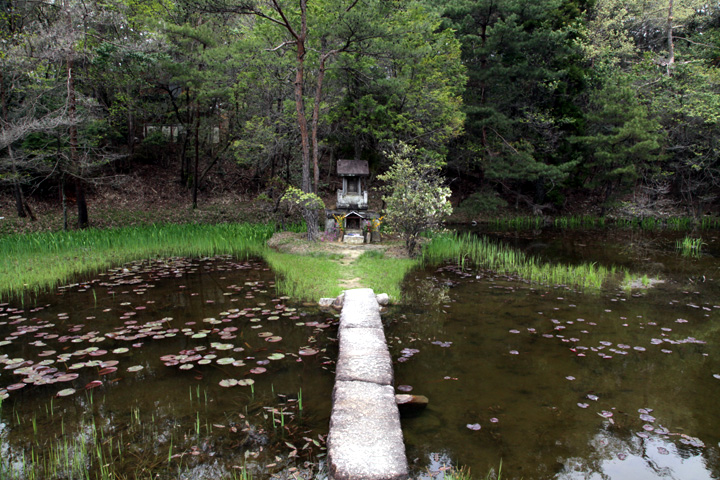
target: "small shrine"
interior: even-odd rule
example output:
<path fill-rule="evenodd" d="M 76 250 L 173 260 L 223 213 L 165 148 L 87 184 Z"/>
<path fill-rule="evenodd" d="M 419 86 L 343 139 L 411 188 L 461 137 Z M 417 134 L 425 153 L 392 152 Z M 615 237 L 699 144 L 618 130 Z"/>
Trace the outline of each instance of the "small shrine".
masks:
<path fill-rule="evenodd" d="M 375 221 L 378 217 L 378 213 L 369 211 L 368 195 L 366 184 L 366 179 L 369 175 L 369 166 L 367 160 L 337 160 L 337 174 L 342 180 L 342 188 L 338 189 L 335 210 L 327 210 L 326 231 L 338 228 L 341 232 L 343 242 L 356 244 L 369 243 L 374 236 L 375 241 L 379 241 L 379 233 L 373 235 L 373 224 L 376 228 L 379 224 Z"/>
<path fill-rule="evenodd" d="M 342 179 L 342 188 L 337 191 L 337 196 L 336 209 L 368 210 L 368 191 L 363 189 L 363 180 L 369 176 L 369 169 L 368 162 L 363 160 L 338 160 L 337 165 L 337 173 Z"/>

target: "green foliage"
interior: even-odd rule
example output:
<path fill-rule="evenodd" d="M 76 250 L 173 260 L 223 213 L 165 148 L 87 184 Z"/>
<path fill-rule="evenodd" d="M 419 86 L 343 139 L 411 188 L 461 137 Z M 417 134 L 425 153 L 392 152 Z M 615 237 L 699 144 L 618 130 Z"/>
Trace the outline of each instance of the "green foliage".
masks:
<path fill-rule="evenodd" d="M 594 92 L 591 101 L 591 112 L 588 116 L 588 135 L 572 139 L 588 152 L 588 158 L 583 164 L 583 168 L 587 173 L 587 185 L 591 188 L 601 189 L 605 195 L 606 202 L 618 191 L 623 194 L 623 189 L 634 185 L 638 179 L 649 174 L 653 168 L 653 164 L 661 160 L 662 129 L 659 123 L 650 117 L 647 107 L 641 103 L 627 76 L 617 75 L 607 79 L 603 86 Z"/>
<path fill-rule="evenodd" d="M 463 60 L 468 69 L 469 82 L 464 98 L 467 116 L 466 133 L 450 158 L 452 165 L 472 171 L 478 169 L 484 177 L 502 184 L 517 194 L 529 186 L 526 182 L 536 182 L 534 195 L 542 203 L 542 190 L 565 180 L 578 162 L 567 141 L 568 136 L 582 128 L 582 113 L 576 105 L 585 83 L 586 72 L 580 62 L 581 52 L 576 41 L 583 2 L 547 0 L 537 2 L 474 0 L 456 0 L 448 2 L 434 2 L 443 5 L 447 25 L 456 30 L 462 45 Z"/>
<path fill-rule="evenodd" d="M 444 218 L 452 212 L 452 208 L 448 200 L 451 193 L 448 187 L 443 186 L 443 179 L 440 174 L 442 163 L 437 157 L 401 142 L 395 151 L 387 155 L 393 163 L 386 173 L 377 177 L 387 183 L 383 199 L 386 204 L 386 223 L 404 237 L 409 256 L 415 255 L 419 234 L 436 229 Z"/>
<path fill-rule="evenodd" d="M 293 207 L 302 210 L 318 210 L 324 208 L 324 203 L 318 195 L 312 192 L 305 192 L 293 186 L 288 186 L 281 200 L 285 204 L 292 208 Z"/>
<path fill-rule="evenodd" d="M 456 210 L 460 213 L 464 213 L 475 216 L 484 214 L 495 213 L 499 210 L 507 207 L 507 202 L 498 195 L 495 191 L 489 189 L 485 189 L 474 193 L 460 203 Z"/>

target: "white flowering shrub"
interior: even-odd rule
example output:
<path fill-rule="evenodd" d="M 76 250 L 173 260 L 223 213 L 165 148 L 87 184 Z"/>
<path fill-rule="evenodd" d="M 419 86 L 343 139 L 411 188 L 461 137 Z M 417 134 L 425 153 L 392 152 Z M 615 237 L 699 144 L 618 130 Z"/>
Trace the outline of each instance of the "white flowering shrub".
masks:
<path fill-rule="evenodd" d="M 445 217 L 453 212 L 449 200 L 451 190 L 443 184 L 444 180 L 440 173 L 444 161 L 404 143 L 400 143 L 393 153 L 385 153 L 393 163 L 386 173 L 377 177 L 386 182 L 384 200 L 386 204 L 385 222 L 394 230 L 403 235 L 409 256 L 417 255 L 418 239 L 420 234 L 438 228 Z"/>

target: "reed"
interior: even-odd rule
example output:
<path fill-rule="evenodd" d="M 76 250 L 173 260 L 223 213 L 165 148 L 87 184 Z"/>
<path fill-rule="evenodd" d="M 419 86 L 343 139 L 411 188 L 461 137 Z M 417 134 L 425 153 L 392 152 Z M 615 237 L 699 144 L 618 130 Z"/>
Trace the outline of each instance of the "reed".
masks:
<path fill-rule="evenodd" d="M 206 225 L 193 224 L 175 225 L 155 225 L 102 230 L 92 229 L 78 231 L 5 236 L 0 239 L 0 298 L 18 297 L 27 292 L 35 293 L 61 284 L 80 274 L 91 273 L 133 260 L 163 256 L 202 256 L 224 254 L 232 254 L 240 257 L 261 256 L 265 249 L 265 243 L 275 230 L 275 225 L 247 224 L 228 224 Z"/>
<path fill-rule="evenodd" d="M 491 220 L 490 225 L 496 229 L 505 230 L 521 230 L 542 228 L 545 224 L 545 218 L 540 216 L 519 216 L 517 217 L 503 217 Z"/>
<path fill-rule="evenodd" d="M 605 281 L 614 276 L 615 271 L 595 264 L 565 265 L 551 264 L 542 262 L 535 257 L 528 256 L 519 251 L 489 240 L 484 237 L 476 237 L 469 234 L 444 234 L 436 237 L 424 248 L 422 259 L 424 264 L 437 264 L 447 261 L 453 261 L 462 267 L 475 267 L 489 269 L 501 274 L 516 275 L 535 283 L 550 285 L 565 285 L 587 290 L 600 289 Z"/>
<path fill-rule="evenodd" d="M 681 240 L 676 241 L 676 249 L 680 254 L 682 256 L 687 257 L 698 258 L 702 256 L 702 247 L 704 244 L 702 238 L 694 238 L 686 236 Z"/>
<path fill-rule="evenodd" d="M 582 215 L 580 216 L 569 216 L 557 217 L 553 220 L 553 224 L 556 228 L 567 229 L 605 228 L 606 222 L 605 217 L 597 217 L 589 215 Z"/>
<path fill-rule="evenodd" d="M 720 218 L 716 217 L 703 217 L 702 222 L 701 220 L 700 227 L 704 230 L 715 229 L 719 229 L 720 227 Z"/>

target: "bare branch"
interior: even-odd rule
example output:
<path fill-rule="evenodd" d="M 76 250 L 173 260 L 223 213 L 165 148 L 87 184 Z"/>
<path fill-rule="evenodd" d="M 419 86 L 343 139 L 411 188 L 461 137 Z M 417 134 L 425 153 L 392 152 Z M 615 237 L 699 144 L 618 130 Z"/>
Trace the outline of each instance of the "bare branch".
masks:
<path fill-rule="evenodd" d="M 285 46 L 297 44 L 297 41 L 295 40 L 291 41 L 286 41 L 274 48 L 270 49 L 266 49 L 266 51 L 273 52 L 277 51 L 285 47 Z"/>

